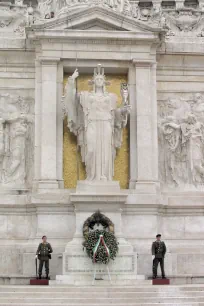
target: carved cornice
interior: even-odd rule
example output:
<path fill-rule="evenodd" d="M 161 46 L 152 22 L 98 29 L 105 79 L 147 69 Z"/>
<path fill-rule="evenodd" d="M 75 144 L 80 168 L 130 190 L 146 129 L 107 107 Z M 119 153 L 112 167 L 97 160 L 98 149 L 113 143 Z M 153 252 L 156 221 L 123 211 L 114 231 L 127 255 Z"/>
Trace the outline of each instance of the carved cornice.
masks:
<path fill-rule="evenodd" d="M 143 60 L 133 59 L 132 61 L 135 66 L 135 67 L 142 68 L 147 68 L 152 67 L 157 64 L 156 61 L 152 60 L 148 60 L 147 58 L 147 60 Z"/>
<path fill-rule="evenodd" d="M 60 61 L 60 58 L 56 57 L 38 57 L 38 61 L 42 64 L 41 65 L 49 66 L 53 66 L 57 65 Z"/>

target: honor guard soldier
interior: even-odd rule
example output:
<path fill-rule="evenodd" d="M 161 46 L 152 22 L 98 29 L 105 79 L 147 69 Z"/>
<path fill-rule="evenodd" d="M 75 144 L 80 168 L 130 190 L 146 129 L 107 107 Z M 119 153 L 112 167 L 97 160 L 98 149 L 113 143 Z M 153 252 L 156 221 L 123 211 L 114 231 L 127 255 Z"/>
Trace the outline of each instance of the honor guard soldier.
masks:
<path fill-rule="evenodd" d="M 49 261 L 51 258 L 51 254 L 53 251 L 53 250 L 50 243 L 47 242 L 47 238 L 48 237 L 44 236 L 42 238 L 43 242 L 39 244 L 36 254 L 36 258 L 38 258 L 40 262 L 39 267 L 39 272 L 38 270 L 39 275 L 39 279 L 41 279 L 42 274 L 43 266 L 45 263 L 46 279 L 49 279 Z"/>
<path fill-rule="evenodd" d="M 162 241 L 161 240 L 161 236 L 159 233 L 156 237 L 156 241 L 152 243 L 152 251 L 153 269 L 153 277 L 154 279 L 157 278 L 157 274 L 158 264 L 160 263 L 161 270 L 162 276 L 162 278 L 165 278 L 164 263 L 164 259 L 166 252 L 166 246 L 164 242 Z"/>

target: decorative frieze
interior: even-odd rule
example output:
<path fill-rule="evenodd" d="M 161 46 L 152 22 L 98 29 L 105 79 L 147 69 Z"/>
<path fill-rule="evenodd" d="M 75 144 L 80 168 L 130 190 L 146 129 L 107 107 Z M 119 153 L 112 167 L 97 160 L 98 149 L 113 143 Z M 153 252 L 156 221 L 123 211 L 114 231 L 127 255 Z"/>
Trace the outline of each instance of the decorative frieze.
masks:
<path fill-rule="evenodd" d="M 145 25 L 146 24 L 153 27 L 159 27 L 166 31 L 165 38 L 171 41 L 175 36 L 190 37 L 203 37 L 204 23 L 204 14 L 202 0 L 196 8 L 195 5 L 187 4 L 182 1 L 176 1 L 174 5 L 168 5 L 159 1 L 153 2 L 144 2 L 123 0 L 119 2 L 114 0 L 70 0 L 66 1 L 58 0 L 39 0 L 37 7 L 34 7 L 23 5 L 21 0 L 17 0 L 14 5 L 6 4 L 2 5 L 0 4 L 0 26 L 1 28 L 0 35 L 6 37 L 16 36 L 25 37 L 25 28 L 33 25 L 34 24 L 45 24 L 51 20 L 59 19 L 64 17 L 68 14 L 92 7 L 101 7 L 118 14 L 123 15 L 130 19 L 137 20 Z"/>

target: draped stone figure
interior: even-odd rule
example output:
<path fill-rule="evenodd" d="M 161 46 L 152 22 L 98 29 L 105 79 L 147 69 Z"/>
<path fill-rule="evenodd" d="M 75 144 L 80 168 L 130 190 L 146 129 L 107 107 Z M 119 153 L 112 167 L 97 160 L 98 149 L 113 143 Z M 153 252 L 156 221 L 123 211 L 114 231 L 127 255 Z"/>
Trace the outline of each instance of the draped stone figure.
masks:
<path fill-rule="evenodd" d="M 171 99 L 167 102 L 163 102 L 164 108 L 163 107 L 164 112 L 160 109 L 159 135 L 160 151 L 160 170 L 163 182 L 172 187 L 178 187 L 187 189 L 195 187 L 203 190 L 204 180 L 204 98 L 199 92 L 193 96 L 191 100 L 175 99 L 176 100 Z"/>
<path fill-rule="evenodd" d="M 25 188 L 31 183 L 33 154 L 33 145 L 32 136 L 34 135 L 33 126 L 33 117 L 30 111 L 31 105 L 29 100 L 21 97 L 16 97 L 9 94 L 1 94 L 0 97 L 0 188 L 7 188 L 18 189 Z"/>
<path fill-rule="evenodd" d="M 127 118 L 130 108 L 127 104 L 127 88 L 123 87 L 125 91 L 121 90 L 124 102 L 122 107 L 118 108 L 117 105 L 117 97 L 115 94 L 107 92 L 104 71 L 99 65 L 97 69 L 95 69 L 92 83 L 93 85 L 93 91 L 91 92 L 86 91 L 78 93 L 76 91 L 76 79 L 78 75 L 77 69 L 72 76 L 68 78 L 65 90 L 64 105 L 68 119 L 68 128 L 77 136 L 78 144 L 81 149 L 82 161 L 85 162 L 87 178 L 88 181 L 111 181 L 114 174 L 114 161 L 116 154 L 116 149 L 120 147 L 122 142 L 122 131 L 127 123 Z"/>

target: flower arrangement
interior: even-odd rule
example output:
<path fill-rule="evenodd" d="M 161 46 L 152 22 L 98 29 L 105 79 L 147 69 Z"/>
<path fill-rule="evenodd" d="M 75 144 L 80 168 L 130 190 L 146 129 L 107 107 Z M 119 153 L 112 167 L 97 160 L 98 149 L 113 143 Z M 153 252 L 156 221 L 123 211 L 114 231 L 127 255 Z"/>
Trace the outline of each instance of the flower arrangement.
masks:
<path fill-rule="evenodd" d="M 111 220 L 104 215 L 98 211 L 95 213 L 85 221 L 83 228 L 83 233 L 85 240 L 83 244 L 89 257 L 92 259 L 93 263 L 99 263 L 108 264 L 109 260 L 114 260 L 117 255 L 118 249 L 118 243 L 116 238 L 114 234 L 114 225 Z M 103 229 L 98 229 L 94 230 L 94 225 L 101 225 Z"/>

